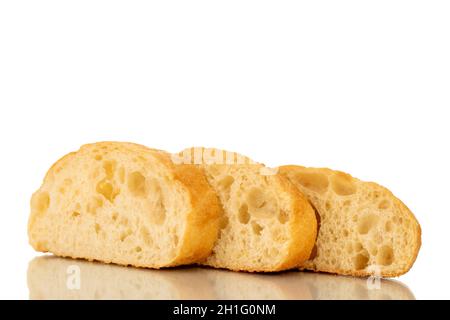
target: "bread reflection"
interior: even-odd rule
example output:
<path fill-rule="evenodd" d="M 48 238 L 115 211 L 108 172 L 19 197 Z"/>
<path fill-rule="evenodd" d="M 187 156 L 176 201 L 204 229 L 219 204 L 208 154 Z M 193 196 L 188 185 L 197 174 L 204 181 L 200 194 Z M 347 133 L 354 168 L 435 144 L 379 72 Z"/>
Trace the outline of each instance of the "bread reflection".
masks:
<path fill-rule="evenodd" d="M 376 283 L 370 282 L 366 279 L 307 272 L 300 272 L 294 271 L 275 274 L 258 274 L 238 273 L 215 270 L 209 270 L 207 275 L 211 280 L 216 299 L 271 299 L 296 300 L 300 299 L 317 300 L 414 300 L 415 298 L 411 291 L 399 281 L 385 280 L 379 280 L 379 286 L 375 287 Z"/>
<path fill-rule="evenodd" d="M 183 269 L 173 269 L 155 270 L 121 266 L 78 260 L 60 258 L 52 256 L 43 256 L 34 259 L 30 262 L 28 270 L 28 286 L 30 294 L 30 299 L 81 299 L 86 300 L 97 299 L 165 299 L 169 300 L 178 299 L 209 299 L 214 295 L 208 282 L 202 275 L 202 270 L 197 268 Z M 79 289 L 71 287 L 70 277 L 74 275 L 71 270 L 74 265 L 79 268 L 80 284 Z"/>
<path fill-rule="evenodd" d="M 43 256 L 34 259 L 30 262 L 28 270 L 28 285 L 31 299 L 188 299 L 346 299 L 390 299 L 403 300 L 414 299 L 413 295 L 408 288 L 398 281 L 381 280 L 379 289 L 369 289 L 366 279 L 355 278 L 323 274 L 299 272 L 291 272 L 272 274 L 261 274 L 239 273 L 228 271 L 203 268 L 182 268 L 158 270 L 151 270 L 89 262 L 81 260 L 64 259 L 51 256 Z M 79 275 L 79 289 L 71 286 L 70 278 L 78 275 L 72 274 L 74 265 Z"/>
<path fill-rule="evenodd" d="M 373 282 L 365 278 L 360 278 L 308 272 L 309 273 L 302 273 L 300 277 L 297 281 L 302 282 L 309 288 L 313 300 L 415 300 L 415 297 L 408 287 L 399 281 L 394 280 L 378 279 L 379 283 Z M 295 278 L 291 272 L 285 276 Z"/>

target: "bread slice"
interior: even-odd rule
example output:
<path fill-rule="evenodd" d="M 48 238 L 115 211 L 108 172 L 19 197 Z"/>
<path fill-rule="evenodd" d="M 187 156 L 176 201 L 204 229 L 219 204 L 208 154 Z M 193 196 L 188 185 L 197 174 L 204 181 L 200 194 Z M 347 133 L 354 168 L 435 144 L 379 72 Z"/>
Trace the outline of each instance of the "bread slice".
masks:
<path fill-rule="evenodd" d="M 421 230 L 419 224 L 409 209 L 387 189 L 375 183 L 361 181 L 345 173 L 328 169 L 308 168 L 297 166 L 281 166 L 278 171 L 290 179 L 308 198 L 320 215 L 319 230 L 316 248 L 310 259 L 302 265 L 303 269 L 358 276 L 366 276 L 374 274 L 386 277 L 398 276 L 407 272 L 412 266 L 417 256 L 421 243 Z"/>
<path fill-rule="evenodd" d="M 82 146 L 79 151 L 66 155 L 50 168 L 41 187 L 32 197 L 28 230 L 30 243 L 37 251 L 51 252 L 57 255 L 141 267 L 158 268 L 193 263 L 204 259 L 210 254 L 218 233 L 219 219 L 221 208 L 216 195 L 207 182 L 202 171 L 192 165 L 172 163 L 170 154 L 131 143 L 103 142 Z"/>
<path fill-rule="evenodd" d="M 316 237 L 316 218 L 312 208 L 306 199 L 285 177 L 275 174 L 261 164 L 254 163 L 250 159 L 231 152 L 216 149 L 190 148 L 177 155 L 180 162 L 197 164 L 204 170 L 207 180 L 218 195 L 224 210 L 219 237 L 211 255 L 204 264 L 218 268 L 224 268 L 235 270 L 272 272 L 293 268 L 309 257 Z"/>

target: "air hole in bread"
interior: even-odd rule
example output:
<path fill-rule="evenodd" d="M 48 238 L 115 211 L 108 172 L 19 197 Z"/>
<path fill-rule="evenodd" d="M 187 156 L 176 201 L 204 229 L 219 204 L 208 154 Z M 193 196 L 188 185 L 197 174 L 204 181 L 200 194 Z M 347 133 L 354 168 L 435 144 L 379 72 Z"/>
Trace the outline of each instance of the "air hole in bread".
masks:
<path fill-rule="evenodd" d="M 134 251 L 135 249 L 135 252 L 139 252 L 138 253 L 142 251 L 142 248 L 140 246 L 136 246 L 138 247 L 135 247 Z"/>
<path fill-rule="evenodd" d="M 260 235 L 263 229 L 263 227 L 261 225 L 254 221 L 253 220 L 251 224 L 252 226 L 252 230 L 254 234 L 259 235 Z"/>
<path fill-rule="evenodd" d="M 103 166 L 106 176 L 108 179 L 112 179 L 113 178 L 116 166 L 116 161 L 104 161 L 103 164 Z"/>
<path fill-rule="evenodd" d="M 127 229 L 127 230 L 121 232 L 120 237 L 120 241 L 123 242 L 129 237 L 132 233 L 131 229 Z"/>
<path fill-rule="evenodd" d="M 117 195 L 119 194 L 119 191 L 115 189 L 111 182 L 110 183 L 107 179 L 103 179 L 97 184 L 96 191 L 105 197 L 105 199 L 106 199 L 112 203 Z"/>
<path fill-rule="evenodd" d="M 392 223 L 389 221 L 388 220 L 385 224 L 385 228 L 386 232 L 391 232 L 392 230 Z"/>
<path fill-rule="evenodd" d="M 224 177 L 219 181 L 219 185 L 222 189 L 223 190 L 229 190 L 231 186 L 234 182 L 234 178 L 231 176 L 228 175 Z"/>
<path fill-rule="evenodd" d="M 383 200 L 379 203 L 378 208 L 384 210 L 389 208 L 390 206 L 390 202 L 387 200 Z"/>
<path fill-rule="evenodd" d="M 300 182 L 300 184 L 306 188 L 319 193 L 323 193 L 328 189 L 329 183 L 327 176 L 321 173 L 314 173 L 298 172 L 300 173 L 296 173 L 294 179 L 295 179 Z"/>
<path fill-rule="evenodd" d="M 116 221 L 118 217 L 118 213 L 117 212 L 113 212 L 111 216 L 111 219 L 115 222 Z"/>
<path fill-rule="evenodd" d="M 101 229 L 100 225 L 97 223 L 95 223 L 95 231 L 97 235 L 100 233 Z"/>
<path fill-rule="evenodd" d="M 343 230 L 343 235 L 344 237 L 348 237 L 349 235 L 349 231 L 346 229 Z"/>
<path fill-rule="evenodd" d="M 152 178 L 151 179 L 147 179 L 146 183 L 147 193 L 152 194 L 153 198 L 151 202 L 147 202 L 148 207 L 149 215 L 151 222 L 157 225 L 161 225 L 165 222 L 166 218 L 166 211 L 167 211 L 164 200 L 163 193 L 160 184 L 156 179 Z"/>
<path fill-rule="evenodd" d="M 354 268 L 357 270 L 362 270 L 366 268 L 368 266 L 369 258 L 368 252 L 365 250 L 362 251 L 355 256 L 354 256 L 353 260 Z"/>
<path fill-rule="evenodd" d="M 248 208 L 247 204 L 242 204 L 239 209 L 238 215 L 238 219 L 240 223 L 245 224 L 247 224 L 248 223 L 250 219 L 250 215 L 248 211 Z"/>
<path fill-rule="evenodd" d="M 254 187 L 248 192 L 247 197 L 247 202 L 250 208 L 259 209 L 263 208 L 266 205 L 266 201 L 265 196 L 263 191 L 259 188 Z"/>
<path fill-rule="evenodd" d="M 173 237 L 173 242 L 175 246 L 178 244 L 179 240 L 178 236 L 175 234 Z"/>
<path fill-rule="evenodd" d="M 75 218 L 80 216 L 80 212 L 76 211 L 74 211 L 71 213 L 71 217 L 74 218 Z"/>
<path fill-rule="evenodd" d="M 139 171 L 135 171 L 135 172 L 130 173 L 128 177 L 128 188 L 131 194 L 138 197 L 144 197 L 147 195 L 146 178 Z"/>
<path fill-rule="evenodd" d="M 387 245 L 385 245 L 380 248 L 380 249 L 377 256 L 377 264 L 385 266 L 388 266 L 392 264 L 394 260 L 394 256 L 392 247 Z"/>
<path fill-rule="evenodd" d="M 344 200 L 343 206 L 345 207 L 349 207 L 351 204 L 352 203 L 351 200 L 346 200 L 345 202 Z"/>
<path fill-rule="evenodd" d="M 371 229 L 375 228 L 378 222 L 378 216 L 371 214 L 367 214 L 360 217 L 358 223 L 358 233 L 363 235 L 368 233 Z"/>
<path fill-rule="evenodd" d="M 102 155 L 95 155 L 94 159 L 97 161 L 101 161 L 103 159 Z"/>
<path fill-rule="evenodd" d="M 38 213 L 43 213 L 49 208 L 50 204 L 50 198 L 48 193 L 46 192 L 39 192 L 41 193 L 37 193 L 33 196 L 32 203 L 33 210 L 34 210 Z"/>
<path fill-rule="evenodd" d="M 283 224 L 284 224 L 289 221 L 289 216 L 287 212 L 283 210 L 280 210 L 278 216 L 278 221 Z"/>
<path fill-rule="evenodd" d="M 331 203 L 328 201 L 326 201 L 325 206 L 326 210 L 330 210 L 331 208 Z"/>
<path fill-rule="evenodd" d="M 348 196 L 354 194 L 356 191 L 356 187 L 353 181 L 351 176 L 343 173 L 336 173 L 336 174 L 332 176 L 332 188 L 334 192 L 338 195 L 343 196 Z"/>

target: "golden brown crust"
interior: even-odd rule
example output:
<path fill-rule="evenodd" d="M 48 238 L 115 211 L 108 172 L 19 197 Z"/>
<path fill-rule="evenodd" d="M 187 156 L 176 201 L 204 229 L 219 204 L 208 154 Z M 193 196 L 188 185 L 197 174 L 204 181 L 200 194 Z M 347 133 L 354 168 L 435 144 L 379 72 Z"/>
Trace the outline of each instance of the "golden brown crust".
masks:
<path fill-rule="evenodd" d="M 285 192 L 291 195 L 292 203 L 292 210 L 293 214 L 290 220 L 290 236 L 289 245 L 285 257 L 279 265 L 275 267 L 259 268 L 252 268 L 247 266 L 243 267 L 236 265 L 230 264 L 225 267 L 215 263 L 209 262 L 204 264 L 217 269 L 226 269 L 234 271 L 252 272 L 266 272 L 264 273 L 277 272 L 292 269 L 299 266 L 303 262 L 309 258 L 315 242 L 317 229 L 317 222 L 313 209 L 304 195 L 287 179 L 281 175 L 275 175 L 279 187 Z"/>
<path fill-rule="evenodd" d="M 72 152 L 64 156 L 51 166 L 45 177 L 42 185 L 38 192 L 48 184 L 59 171 L 63 169 L 73 156 L 80 152 L 88 152 L 94 148 L 100 148 L 120 150 L 124 152 L 131 152 L 137 155 L 145 156 L 150 154 L 160 162 L 171 174 L 172 179 L 184 187 L 188 194 L 192 210 L 191 212 L 187 213 L 184 233 L 181 239 L 179 249 L 173 260 L 163 267 L 165 267 L 198 262 L 204 259 L 210 254 L 217 236 L 219 222 L 220 208 L 217 197 L 209 186 L 201 170 L 193 165 L 177 165 L 172 162 L 170 154 L 160 150 L 151 149 L 144 146 L 132 143 L 118 142 L 99 142 L 96 143 L 84 145 L 76 152 Z M 45 252 L 49 251 L 46 247 L 35 241 L 31 235 L 34 224 L 38 214 L 32 211 L 30 215 L 28 226 L 29 241 L 35 250 Z M 91 261 L 99 259 L 95 256 L 79 255 L 72 253 L 69 254 L 65 251 L 52 248 L 51 252 L 59 256 L 85 259 Z M 106 263 L 113 263 L 121 265 L 130 265 L 130 262 L 117 256 L 113 261 L 106 259 L 101 260 Z M 156 265 L 142 264 L 138 262 L 132 265 L 140 267 L 158 268 L 162 266 Z"/>
<path fill-rule="evenodd" d="M 279 172 L 288 177 L 290 172 L 294 172 L 298 170 L 309 170 L 313 172 L 319 172 L 329 176 L 334 174 L 338 174 L 350 178 L 357 183 L 362 183 L 374 189 L 384 190 L 387 195 L 389 195 L 395 206 L 397 206 L 403 214 L 409 217 L 414 222 L 412 226 L 414 230 L 415 238 L 413 245 L 413 255 L 411 255 L 409 261 L 406 261 L 404 268 L 395 271 L 382 271 L 382 277 L 396 277 L 406 273 L 410 270 L 416 259 L 421 246 L 421 228 L 416 218 L 406 205 L 400 200 L 393 195 L 391 191 L 373 182 L 364 182 L 359 180 L 344 172 L 333 170 L 326 168 L 307 168 L 302 166 L 292 165 L 287 165 L 279 167 Z M 310 261 L 308 261 L 299 269 L 304 270 L 309 270 L 343 275 L 347 275 L 365 277 L 373 275 L 373 273 L 365 270 L 350 270 L 352 271 L 336 268 L 318 268 Z"/>
<path fill-rule="evenodd" d="M 211 253 L 219 231 L 219 219 L 222 213 L 222 209 L 219 203 L 217 196 L 208 184 L 204 175 L 201 170 L 193 165 L 186 165 L 176 165 L 175 170 L 175 177 L 189 189 L 193 192 L 190 193 L 192 207 L 196 209 L 188 214 L 188 218 L 187 228 L 185 232 L 185 240 L 179 254 L 180 258 L 176 263 L 181 264 L 197 262 L 201 261 L 207 258 Z"/>
<path fill-rule="evenodd" d="M 249 266 L 240 265 L 232 261 L 228 261 L 226 265 L 226 269 L 235 271 L 258 272 L 275 272 L 295 268 L 309 257 L 315 242 L 317 228 L 317 224 L 314 212 L 308 201 L 286 177 L 278 174 L 271 175 L 280 193 L 286 194 L 291 201 L 291 217 L 289 221 L 289 244 L 284 257 L 278 265 L 274 266 L 260 267 L 256 268 Z M 256 167 L 260 170 L 265 167 L 261 164 L 257 163 L 245 156 L 232 152 L 228 152 L 224 150 L 199 147 L 194 147 L 183 150 L 177 154 L 183 162 L 194 163 L 194 159 L 198 166 L 204 170 L 208 165 L 208 159 L 205 159 L 204 151 L 208 151 L 209 156 L 213 156 L 223 162 L 220 163 L 226 163 L 225 154 L 233 156 L 234 163 L 222 164 L 225 166 L 251 166 L 251 173 Z M 220 269 L 225 267 L 222 263 L 219 263 L 213 259 L 209 259 L 202 264 Z M 195 152 L 199 153 L 196 156 Z"/>
<path fill-rule="evenodd" d="M 66 162 L 70 160 L 70 158 L 74 156 L 77 152 L 70 152 L 59 159 L 51 166 L 44 177 L 43 181 L 40 187 L 37 191 L 33 193 L 29 203 L 32 208 L 34 198 L 46 183 L 47 183 L 54 177 L 52 177 L 55 172 L 61 170 Z M 35 221 L 38 217 L 38 213 L 31 210 L 30 216 L 29 217 L 27 226 L 28 238 L 29 243 L 36 251 L 45 252 L 49 252 L 45 248 L 41 248 L 40 244 L 34 242 L 31 236 L 31 230 L 33 229 Z"/>
<path fill-rule="evenodd" d="M 295 212 L 290 223 L 291 237 L 287 256 L 283 264 L 280 265 L 275 271 L 290 269 L 296 267 L 301 263 L 308 259 L 314 246 L 317 233 L 317 221 L 312 207 L 304 195 L 287 179 L 281 175 L 277 175 L 277 178 L 281 186 L 289 193 L 293 195 L 293 212 Z"/>
<path fill-rule="evenodd" d="M 201 169 L 194 165 L 190 164 L 174 164 L 171 155 L 165 151 L 154 149 L 150 149 L 144 146 L 132 143 L 128 143 L 129 147 L 143 150 L 145 152 L 149 150 L 156 152 L 157 158 L 162 162 L 174 173 L 173 178 L 183 184 L 189 191 L 189 196 L 193 210 L 187 216 L 187 222 L 182 246 L 180 247 L 178 257 L 167 266 L 172 266 L 195 263 L 206 259 L 211 253 L 219 231 L 219 220 L 222 210 L 217 196 L 208 183 Z"/>

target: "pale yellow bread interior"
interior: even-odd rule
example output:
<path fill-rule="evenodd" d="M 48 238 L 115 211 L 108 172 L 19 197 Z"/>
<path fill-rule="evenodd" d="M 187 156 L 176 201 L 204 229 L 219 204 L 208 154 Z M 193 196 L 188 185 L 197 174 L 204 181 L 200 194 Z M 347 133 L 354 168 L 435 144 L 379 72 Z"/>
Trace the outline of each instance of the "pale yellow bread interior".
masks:
<path fill-rule="evenodd" d="M 421 245 L 421 228 L 415 217 L 407 207 L 387 189 L 375 183 L 362 181 L 345 173 L 328 169 L 310 168 L 292 165 L 279 167 L 280 174 L 285 175 L 299 190 L 305 194 L 320 216 L 318 236 L 316 246 L 310 259 L 301 265 L 303 269 L 341 274 L 358 276 L 379 275 L 385 277 L 393 277 L 406 273 L 414 263 Z"/>
<path fill-rule="evenodd" d="M 174 164 L 169 153 L 130 143 L 110 142 L 102 142 L 82 146 L 78 151 L 66 155 L 51 167 L 46 176 L 42 185 L 32 198 L 28 230 L 30 244 L 38 251 L 55 253 L 54 255 L 143 267 L 158 268 L 193 263 L 204 260 L 210 253 L 218 235 L 219 218 L 221 209 L 216 195 L 207 182 L 203 173 L 196 166 L 184 164 Z"/>
<path fill-rule="evenodd" d="M 223 207 L 223 213 L 220 233 L 212 254 L 204 263 L 210 266 L 234 270 L 271 272 L 289 269 L 297 266 L 309 257 L 316 237 L 316 219 L 314 211 L 304 196 L 283 176 L 277 174 L 260 164 L 254 163 L 250 159 L 234 153 L 217 149 L 189 148 L 178 154 L 180 161 L 197 164 L 204 172 L 208 181 L 217 194 Z"/>

